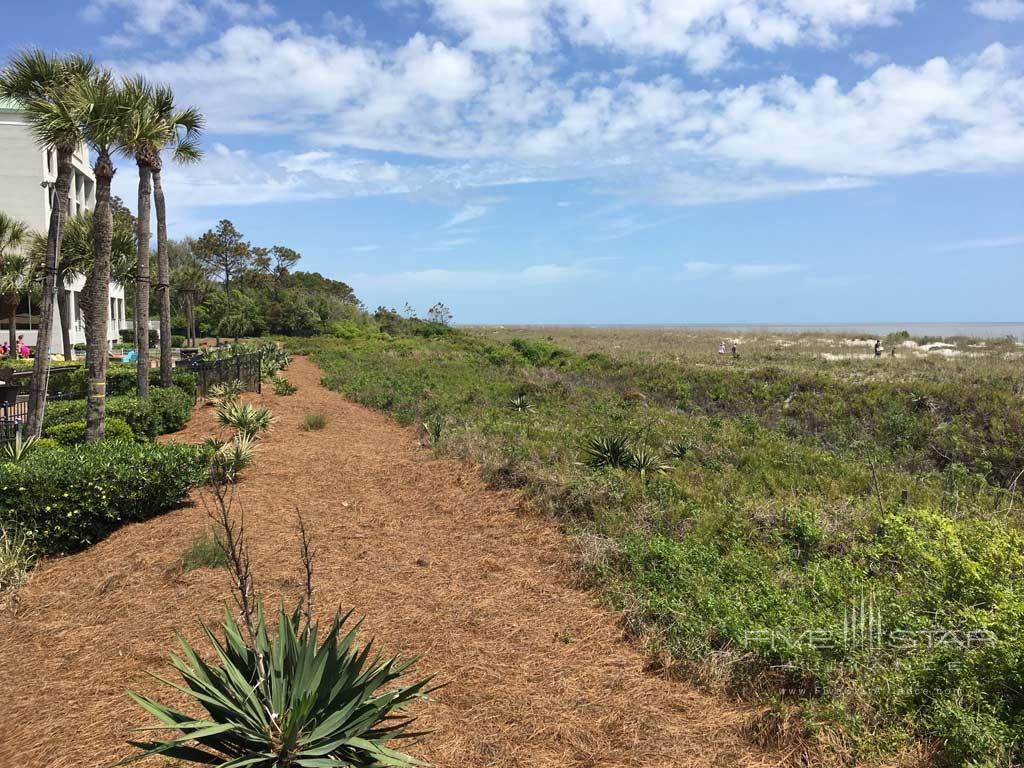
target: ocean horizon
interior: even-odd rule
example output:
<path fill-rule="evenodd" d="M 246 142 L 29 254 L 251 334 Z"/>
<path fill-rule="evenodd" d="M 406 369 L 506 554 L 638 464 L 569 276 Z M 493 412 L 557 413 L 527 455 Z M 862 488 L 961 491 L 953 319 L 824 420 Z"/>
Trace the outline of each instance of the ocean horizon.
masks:
<path fill-rule="evenodd" d="M 1024 322 L 847 322 L 825 323 L 786 323 L 756 322 L 752 323 L 516 323 L 466 324 L 477 327 L 539 327 L 584 328 L 683 329 L 737 331 L 765 331 L 783 333 L 803 333 L 819 331 L 833 333 L 864 333 L 883 336 L 904 330 L 916 337 L 953 337 L 958 336 L 990 339 L 1011 337 L 1019 341 L 1024 340 Z"/>

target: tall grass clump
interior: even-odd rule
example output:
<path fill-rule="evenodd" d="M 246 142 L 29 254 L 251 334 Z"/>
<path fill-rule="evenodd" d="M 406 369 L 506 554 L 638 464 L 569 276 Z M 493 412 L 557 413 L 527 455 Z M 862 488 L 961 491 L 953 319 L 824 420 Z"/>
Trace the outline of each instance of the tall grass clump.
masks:
<path fill-rule="evenodd" d="M 327 426 L 328 420 L 326 415 L 320 411 L 307 411 L 304 415 L 301 428 L 306 431 L 318 431 L 323 429 Z"/>

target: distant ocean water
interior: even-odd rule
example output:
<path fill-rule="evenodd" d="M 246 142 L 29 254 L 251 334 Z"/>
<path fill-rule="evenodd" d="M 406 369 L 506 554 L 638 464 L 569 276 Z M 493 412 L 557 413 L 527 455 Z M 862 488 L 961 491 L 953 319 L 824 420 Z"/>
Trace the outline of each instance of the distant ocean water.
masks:
<path fill-rule="evenodd" d="M 707 330 L 721 330 L 737 332 L 750 331 L 765 331 L 783 333 L 805 333 L 818 331 L 832 333 L 863 333 L 880 336 L 905 330 L 915 337 L 940 337 L 963 336 L 981 338 L 1001 338 L 1012 337 L 1019 341 L 1024 341 L 1024 322 L 996 323 L 947 322 L 943 323 L 881 323 L 865 322 L 861 323 L 799 323 L 789 324 L 755 323 L 662 324 L 564 324 L 564 327 L 581 327 L 604 328 L 622 327 L 637 328 L 689 328 Z"/>

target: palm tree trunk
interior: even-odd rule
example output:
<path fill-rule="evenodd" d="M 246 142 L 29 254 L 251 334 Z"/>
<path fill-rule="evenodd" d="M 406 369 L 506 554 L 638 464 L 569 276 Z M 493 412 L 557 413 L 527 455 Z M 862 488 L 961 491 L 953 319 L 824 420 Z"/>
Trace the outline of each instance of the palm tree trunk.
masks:
<path fill-rule="evenodd" d="M 193 292 L 187 289 L 184 293 L 184 304 L 187 332 L 187 342 L 190 347 L 196 346 L 196 335 L 194 319 L 193 298 Z"/>
<path fill-rule="evenodd" d="M 18 303 L 17 299 L 10 299 L 7 306 L 9 329 L 9 350 L 8 357 L 13 360 L 17 359 L 18 353 L 16 346 L 17 342 L 16 319 Z"/>
<path fill-rule="evenodd" d="M 86 440 L 92 442 L 102 439 L 105 433 L 105 412 L 106 374 L 108 357 L 107 340 L 109 301 L 110 264 L 113 224 L 110 202 L 110 190 L 114 168 L 108 153 L 104 153 L 98 156 L 95 167 L 96 183 L 96 203 L 94 213 L 94 261 L 86 292 L 89 297 L 86 315 L 87 321 L 86 333 L 87 343 L 86 366 L 88 381 Z"/>
<path fill-rule="evenodd" d="M 58 172 L 55 184 L 54 197 L 49 224 L 42 293 L 40 304 L 40 320 L 38 325 L 36 351 L 31 380 L 27 417 L 23 433 L 26 437 L 41 435 L 48 386 L 50 362 L 49 349 L 52 332 L 53 304 L 55 297 L 62 236 L 69 202 L 68 198 L 73 172 L 71 147 L 57 147 Z"/>
<path fill-rule="evenodd" d="M 74 353 L 70 338 L 70 318 L 69 293 L 64 284 L 64 280 L 62 276 L 58 276 L 58 297 L 57 295 L 59 318 L 61 327 L 63 352 L 66 361 L 72 361 Z"/>
<path fill-rule="evenodd" d="M 147 398 L 149 383 L 149 276 L 151 185 L 151 167 L 140 159 L 138 163 L 139 178 L 138 189 L 136 298 L 135 305 L 135 342 L 138 356 L 137 361 L 136 384 L 138 398 Z"/>
<path fill-rule="evenodd" d="M 170 278 L 169 255 L 167 249 L 167 236 L 165 200 L 161 183 L 161 169 L 158 165 L 153 167 L 152 174 L 157 225 L 157 251 L 158 273 L 157 288 L 159 300 L 160 332 L 160 376 L 161 386 L 168 387 L 172 384 L 171 345 L 171 305 L 169 285 Z"/>

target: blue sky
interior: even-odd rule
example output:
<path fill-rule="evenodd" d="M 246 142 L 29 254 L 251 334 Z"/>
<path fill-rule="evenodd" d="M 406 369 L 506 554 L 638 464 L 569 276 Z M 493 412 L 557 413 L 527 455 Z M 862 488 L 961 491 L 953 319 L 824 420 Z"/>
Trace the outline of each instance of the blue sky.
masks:
<path fill-rule="evenodd" d="M 1024 0 L 364 0 L 348 2 L 211 0 L 105 0 L 29 2 L 6 0 L 0 55 L 27 45 L 85 49 L 120 71 L 138 71 L 172 84 L 181 102 L 196 104 L 208 116 L 204 164 L 165 171 L 172 236 L 197 235 L 226 216 L 255 244 L 292 246 L 303 254 L 302 267 L 348 281 L 368 306 L 448 303 L 458 322 L 705 322 L 1020 321 L 1024 254 Z M 117 194 L 134 201 L 134 167 L 125 163 L 114 181 Z"/>

